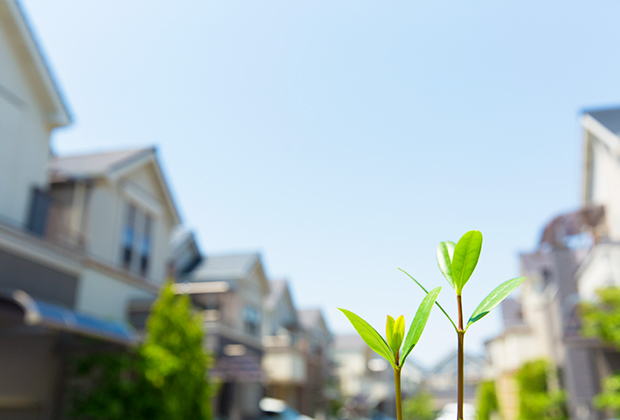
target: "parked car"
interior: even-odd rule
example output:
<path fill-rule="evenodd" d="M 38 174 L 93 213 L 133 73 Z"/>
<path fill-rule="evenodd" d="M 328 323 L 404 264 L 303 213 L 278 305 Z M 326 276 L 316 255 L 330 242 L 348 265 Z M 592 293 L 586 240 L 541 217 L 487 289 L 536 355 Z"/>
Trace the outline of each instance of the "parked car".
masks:
<path fill-rule="evenodd" d="M 259 403 L 259 407 L 263 415 L 263 420 L 315 420 L 307 416 L 301 414 L 291 407 L 284 401 L 272 398 L 262 398 Z"/>
<path fill-rule="evenodd" d="M 457 414 L 458 408 L 456 403 L 451 403 L 445 405 L 439 413 L 436 420 L 453 420 L 457 418 Z M 476 416 L 474 406 L 470 404 L 463 404 L 463 420 L 475 420 Z"/>

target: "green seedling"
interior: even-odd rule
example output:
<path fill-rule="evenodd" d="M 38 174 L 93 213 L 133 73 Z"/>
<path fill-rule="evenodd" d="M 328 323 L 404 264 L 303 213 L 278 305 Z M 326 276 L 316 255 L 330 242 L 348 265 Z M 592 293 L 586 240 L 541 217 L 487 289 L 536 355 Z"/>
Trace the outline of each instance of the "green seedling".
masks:
<path fill-rule="evenodd" d="M 440 269 L 444 276 L 456 293 L 458 316 L 458 327 L 439 303 L 435 302 L 448 319 L 456 331 L 458 338 L 458 361 L 457 420 L 463 420 L 464 381 L 464 340 L 465 334 L 470 326 L 480 320 L 496 307 L 525 280 L 525 277 L 520 277 L 509 280 L 496 287 L 476 308 L 465 325 L 462 308 L 462 291 L 472 275 L 478 262 L 482 247 L 483 238 L 481 232 L 473 230 L 468 232 L 462 236 L 458 243 L 448 241 L 439 243 L 437 250 L 437 261 Z M 399 268 L 429 295 L 431 294 L 413 277 L 403 270 Z"/>
<path fill-rule="evenodd" d="M 387 317 L 385 340 L 373 327 L 356 314 L 344 309 L 340 309 L 350 321 L 358 333 L 370 348 L 389 362 L 393 369 L 394 373 L 397 420 L 402 420 L 401 372 L 407 358 L 420 339 L 438 295 L 441 290 L 441 286 L 429 291 L 423 300 L 415 315 L 405 338 L 405 321 L 404 316 L 400 316 L 395 320 L 392 316 Z"/>

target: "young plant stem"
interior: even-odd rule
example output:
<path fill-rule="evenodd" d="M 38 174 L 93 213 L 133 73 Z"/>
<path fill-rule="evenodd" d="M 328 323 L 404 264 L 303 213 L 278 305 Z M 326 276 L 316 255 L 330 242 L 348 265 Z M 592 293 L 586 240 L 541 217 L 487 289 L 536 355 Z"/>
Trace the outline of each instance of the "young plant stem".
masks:
<path fill-rule="evenodd" d="M 463 420 L 464 389 L 464 339 L 465 331 L 463 325 L 463 316 L 461 296 L 457 294 L 458 318 L 458 328 L 457 332 L 458 336 L 458 379 L 457 402 L 457 420 Z"/>
<path fill-rule="evenodd" d="M 394 370 L 395 388 L 396 410 L 397 420 L 402 420 L 402 407 L 401 384 L 401 368 L 397 366 Z"/>

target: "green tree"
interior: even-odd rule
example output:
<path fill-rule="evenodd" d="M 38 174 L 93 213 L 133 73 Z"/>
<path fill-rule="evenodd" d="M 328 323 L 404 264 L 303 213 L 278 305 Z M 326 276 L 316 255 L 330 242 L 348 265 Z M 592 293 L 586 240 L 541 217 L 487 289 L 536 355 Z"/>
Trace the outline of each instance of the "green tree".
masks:
<path fill-rule="evenodd" d="M 432 420 L 435 418 L 434 401 L 434 395 L 425 390 L 421 390 L 412 396 L 406 399 L 403 404 L 403 420 Z"/>
<path fill-rule="evenodd" d="M 492 413 L 499 413 L 499 405 L 496 392 L 495 382 L 492 380 L 488 380 L 479 384 L 476 391 L 476 408 L 477 420 L 491 420 Z"/>
<path fill-rule="evenodd" d="M 516 375 L 517 382 L 519 383 L 519 420 L 564 420 L 568 418 L 565 403 L 565 394 L 563 390 L 551 390 L 548 385 L 548 381 L 549 375 L 555 374 L 549 362 L 543 359 L 537 360 L 525 363 L 518 371 Z"/>
<path fill-rule="evenodd" d="M 74 417 L 98 420 L 108 420 L 124 418 L 138 420 L 211 420 L 212 416 L 210 404 L 211 388 L 207 376 L 210 359 L 203 349 L 204 334 L 200 316 L 192 311 L 191 302 L 187 296 L 179 296 L 174 293 L 172 283 L 168 282 L 163 287 L 147 322 L 146 338 L 143 344 L 133 351 L 101 354 L 89 357 L 78 364 L 78 373 L 89 378 L 91 386 L 87 392 L 77 396 L 75 402 Z"/>

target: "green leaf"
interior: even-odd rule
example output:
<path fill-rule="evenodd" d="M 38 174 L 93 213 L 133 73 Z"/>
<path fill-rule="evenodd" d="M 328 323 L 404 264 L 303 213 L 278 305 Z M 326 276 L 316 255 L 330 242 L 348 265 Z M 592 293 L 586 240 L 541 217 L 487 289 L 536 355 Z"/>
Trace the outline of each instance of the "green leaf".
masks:
<path fill-rule="evenodd" d="M 369 324 L 359 316 L 345 309 L 339 308 L 349 320 L 360 336 L 371 349 L 381 356 L 388 360 L 393 367 L 396 368 L 394 356 L 388 345 L 381 335 Z"/>
<path fill-rule="evenodd" d="M 456 289 L 452 273 L 452 260 L 454 252 L 455 246 L 454 242 L 448 241 L 444 241 L 439 244 L 437 248 L 437 261 L 440 269 L 446 279 L 452 287 L 456 290 Z"/>
<path fill-rule="evenodd" d="M 485 316 L 498 305 L 526 279 L 525 277 L 519 277 L 506 281 L 493 290 L 478 306 L 471 316 L 467 324 L 467 328 L 472 324 L 476 322 Z"/>
<path fill-rule="evenodd" d="M 389 315 L 387 316 L 386 327 L 386 340 L 388 345 L 392 351 L 393 352 L 394 352 L 393 339 L 393 334 L 395 321 L 393 317 Z"/>
<path fill-rule="evenodd" d="M 473 230 L 464 234 L 455 246 L 454 253 L 452 260 L 452 274 L 457 295 L 461 294 L 463 288 L 473 273 L 478 261 L 481 251 L 483 238 L 481 232 Z"/>
<path fill-rule="evenodd" d="M 388 346 L 392 349 L 392 353 L 396 354 L 400 350 L 404 337 L 405 323 L 404 316 L 399 316 L 396 320 L 391 316 L 388 315 L 386 325 L 386 337 Z"/>
<path fill-rule="evenodd" d="M 444 314 L 450 322 L 456 331 L 458 331 L 458 329 L 456 325 L 449 315 L 447 313 L 443 307 L 441 306 L 439 302 L 435 302 L 435 303 L 440 309 Z M 408 273 L 404 270 L 400 268 L 397 269 L 399 270 L 405 274 L 417 284 L 424 292 L 428 294 L 428 292 L 426 288 Z"/>
<path fill-rule="evenodd" d="M 433 306 L 441 290 L 441 287 L 437 287 L 430 291 L 423 300 L 419 307 L 413 320 L 404 343 L 402 355 L 400 363 L 401 367 L 403 365 L 407 357 L 411 352 L 419 340 L 428 320 Z"/>

